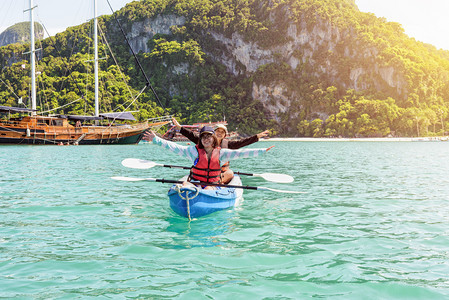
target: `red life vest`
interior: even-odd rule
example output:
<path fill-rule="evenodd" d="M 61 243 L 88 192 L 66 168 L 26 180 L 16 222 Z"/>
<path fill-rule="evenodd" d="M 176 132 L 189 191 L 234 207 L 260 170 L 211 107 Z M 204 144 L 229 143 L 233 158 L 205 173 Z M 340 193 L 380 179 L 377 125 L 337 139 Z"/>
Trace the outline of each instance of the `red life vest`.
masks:
<path fill-rule="evenodd" d="M 196 162 L 193 167 L 192 165 L 190 177 L 193 179 L 198 180 L 204 182 L 216 182 L 220 181 L 221 170 L 219 157 L 220 153 L 220 147 L 214 148 L 211 155 L 210 160 L 208 160 L 206 150 L 198 148 L 197 144 L 196 148 L 198 152 L 198 159 L 194 162 Z"/>

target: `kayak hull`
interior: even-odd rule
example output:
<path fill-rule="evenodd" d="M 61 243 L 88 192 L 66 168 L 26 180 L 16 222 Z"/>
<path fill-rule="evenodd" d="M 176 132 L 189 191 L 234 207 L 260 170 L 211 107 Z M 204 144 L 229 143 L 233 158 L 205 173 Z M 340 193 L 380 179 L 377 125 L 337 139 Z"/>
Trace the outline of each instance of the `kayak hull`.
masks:
<path fill-rule="evenodd" d="M 188 218 L 197 218 L 222 210 L 232 208 L 239 203 L 242 198 L 243 193 L 243 189 L 222 187 L 218 189 L 207 190 L 192 186 L 188 187 L 183 187 L 179 184 L 175 184 L 168 190 L 168 195 L 170 202 L 170 207 L 179 215 Z M 241 186 L 241 181 L 239 176 L 234 176 L 233 180 L 228 184 Z"/>

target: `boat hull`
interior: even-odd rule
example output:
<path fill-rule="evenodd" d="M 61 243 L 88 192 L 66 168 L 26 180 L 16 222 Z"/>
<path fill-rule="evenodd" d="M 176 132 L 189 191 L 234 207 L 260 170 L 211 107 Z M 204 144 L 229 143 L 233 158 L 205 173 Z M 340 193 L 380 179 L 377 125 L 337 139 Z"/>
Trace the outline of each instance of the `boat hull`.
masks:
<path fill-rule="evenodd" d="M 20 138 L 8 137 L 0 137 L 0 144 L 14 144 L 18 145 L 22 144 L 33 145 L 53 145 L 62 143 L 63 144 L 73 144 L 76 139 L 72 138 L 51 138 L 45 137 L 41 138 L 37 137 L 24 137 Z M 109 138 L 87 138 L 82 140 L 77 143 L 80 145 L 89 145 L 112 144 L 135 144 L 139 143 L 143 136 L 144 131 L 129 135 L 130 136 L 121 137 L 117 137 L 117 136 Z"/>
<path fill-rule="evenodd" d="M 95 125 L 76 127 L 69 124 L 66 119 L 46 117 L 31 117 L 27 116 L 18 121 L 0 121 L 0 144 L 56 145 L 61 144 L 95 145 L 106 144 L 135 144 L 139 143 L 147 129 L 157 126 L 161 126 L 167 123 L 167 121 L 154 123 L 145 122 L 131 125 L 101 126 L 95 126 Z"/>
<path fill-rule="evenodd" d="M 198 218 L 219 211 L 235 207 L 241 200 L 243 193 L 243 189 L 230 188 L 224 187 L 220 189 L 207 190 L 193 187 L 183 187 L 179 184 L 175 184 L 169 189 L 168 194 L 170 205 L 174 212 L 183 217 L 190 218 Z M 241 181 L 239 176 L 235 176 L 229 184 L 236 185 L 241 185 Z"/>

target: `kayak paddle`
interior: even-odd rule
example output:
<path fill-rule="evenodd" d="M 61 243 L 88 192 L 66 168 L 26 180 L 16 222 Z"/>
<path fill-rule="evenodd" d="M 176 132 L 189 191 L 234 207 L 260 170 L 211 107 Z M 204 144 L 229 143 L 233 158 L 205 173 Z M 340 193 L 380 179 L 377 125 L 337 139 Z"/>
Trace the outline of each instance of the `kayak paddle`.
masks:
<path fill-rule="evenodd" d="M 282 193 L 301 194 L 307 193 L 308 192 L 293 191 L 274 189 L 266 187 L 244 186 L 221 184 L 219 184 L 201 182 L 201 185 L 218 186 L 222 187 L 237 188 L 245 189 L 258 190 L 268 190 L 270 191 Z M 119 176 L 115 177 L 111 177 L 111 179 L 123 181 L 149 181 L 165 183 L 182 184 L 183 182 L 184 181 L 174 180 L 161 179 L 151 178 L 144 178 L 128 177 Z"/>
<path fill-rule="evenodd" d="M 293 177 L 289 175 L 285 174 L 273 173 L 263 173 L 259 174 L 238 172 L 239 171 L 233 173 L 235 174 L 249 176 L 260 177 L 268 181 L 279 183 L 290 183 L 294 181 Z"/>
<path fill-rule="evenodd" d="M 147 169 L 152 168 L 156 166 L 160 166 L 165 167 L 172 168 L 191 169 L 188 167 L 169 165 L 159 164 L 155 162 L 141 159 L 133 158 L 127 158 L 122 161 L 122 165 L 129 168 L 140 169 Z"/>
<path fill-rule="evenodd" d="M 122 165 L 129 168 L 142 169 L 147 169 L 152 168 L 156 166 L 160 166 L 170 168 L 179 168 L 187 170 L 191 168 L 189 167 L 170 165 L 159 164 L 152 161 L 145 160 L 141 159 L 131 158 L 127 158 L 122 161 Z M 285 174 L 271 173 L 266 173 L 256 174 L 252 173 L 234 172 L 235 174 L 249 176 L 260 177 L 268 181 L 279 183 L 290 183 L 294 181 L 293 177 L 289 175 Z"/>

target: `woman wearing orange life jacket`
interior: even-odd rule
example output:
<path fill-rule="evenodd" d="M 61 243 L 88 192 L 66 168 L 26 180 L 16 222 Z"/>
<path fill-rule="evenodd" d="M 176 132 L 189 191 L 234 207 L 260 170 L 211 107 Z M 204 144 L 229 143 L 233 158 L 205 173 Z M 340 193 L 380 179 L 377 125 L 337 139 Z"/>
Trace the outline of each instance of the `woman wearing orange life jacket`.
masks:
<path fill-rule="evenodd" d="M 218 142 L 211 127 L 205 125 L 200 132 L 200 137 L 198 145 L 192 146 L 184 146 L 156 137 L 153 132 L 145 134 L 145 140 L 152 140 L 154 144 L 162 146 L 179 155 L 189 158 L 193 163 L 190 176 L 190 180 L 194 182 L 217 182 L 220 180 L 221 168 L 221 161 L 227 161 L 250 157 L 255 157 L 264 153 L 274 147 L 274 146 L 264 149 L 250 149 L 240 150 L 222 149 L 218 146 Z M 212 186 L 205 186 L 204 189 L 215 189 L 218 187 Z M 185 182 L 184 185 L 193 185 L 189 182 Z"/>
<path fill-rule="evenodd" d="M 211 127 L 206 126 L 201 129 L 200 134 L 200 142 L 195 146 L 198 153 L 198 158 L 194 162 L 189 177 L 194 180 L 205 182 L 214 183 L 219 183 L 221 178 L 221 174 L 220 153 L 221 148 L 218 145 L 218 141 Z"/>

